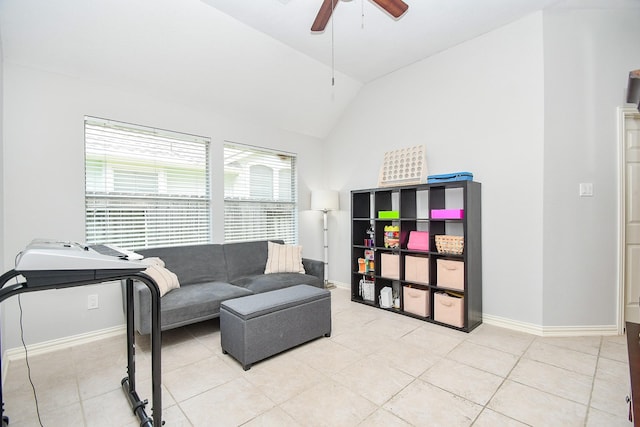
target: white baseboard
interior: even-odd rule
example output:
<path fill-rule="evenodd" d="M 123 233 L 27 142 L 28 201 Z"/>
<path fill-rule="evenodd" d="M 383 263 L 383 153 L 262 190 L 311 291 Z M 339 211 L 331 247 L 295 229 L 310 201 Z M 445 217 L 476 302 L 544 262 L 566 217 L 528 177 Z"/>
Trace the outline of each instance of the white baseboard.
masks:
<path fill-rule="evenodd" d="M 351 286 L 351 285 L 346 283 L 334 281 L 331 281 L 332 284 L 341 289 L 350 290 Z"/>
<path fill-rule="evenodd" d="M 504 318 L 483 313 L 483 323 L 508 329 L 531 334 L 541 336 L 543 335 L 542 327 L 538 325 L 518 321 L 506 318 Z"/>
<path fill-rule="evenodd" d="M 593 326 L 547 326 L 542 329 L 544 329 L 543 336 L 615 336 L 619 335 L 617 325 L 595 325 Z"/>
<path fill-rule="evenodd" d="M 487 314 L 483 314 L 483 323 L 504 328 L 527 333 L 539 336 L 547 337 L 594 336 L 611 336 L 618 335 L 618 329 L 616 325 L 600 325 L 578 326 L 543 326 L 514 320 L 491 315 Z"/>
<path fill-rule="evenodd" d="M 114 327 L 108 328 L 77 335 L 65 337 L 53 340 L 27 345 L 27 350 L 30 357 L 44 354 L 70 347 L 85 344 L 112 337 L 126 334 L 126 325 L 122 325 Z M 5 350 L 2 355 L 2 383 L 3 385 L 10 362 L 22 360 L 25 358 L 25 350 L 22 346 Z"/>

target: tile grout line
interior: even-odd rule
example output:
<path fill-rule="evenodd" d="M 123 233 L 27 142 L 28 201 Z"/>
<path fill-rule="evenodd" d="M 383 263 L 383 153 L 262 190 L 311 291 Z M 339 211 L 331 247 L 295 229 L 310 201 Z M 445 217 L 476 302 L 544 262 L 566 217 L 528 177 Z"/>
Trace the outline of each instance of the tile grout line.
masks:
<path fill-rule="evenodd" d="M 602 349 L 603 342 L 603 338 L 600 336 L 600 344 L 598 347 L 598 352 L 596 361 L 596 365 L 593 373 L 591 385 L 587 407 L 587 411 L 584 424 L 586 426 L 588 423 L 589 418 L 591 414 L 591 405 L 595 384 L 596 377 L 600 363 L 600 357 Z"/>
<path fill-rule="evenodd" d="M 511 374 L 515 369 L 522 359 L 526 353 L 532 346 L 536 339 L 534 338 L 527 346 L 519 356 L 509 371 L 505 376 L 500 384 L 491 396 L 483 406 L 482 409 L 471 423 L 470 425 L 473 426 L 477 421 L 480 416 L 486 409 L 493 410 L 493 409 L 487 407 L 494 398 L 498 392 L 503 386 Z M 529 425 L 523 421 L 515 419 L 507 415 L 500 412 L 494 411 L 501 415 L 516 421 L 524 424 Z"/>

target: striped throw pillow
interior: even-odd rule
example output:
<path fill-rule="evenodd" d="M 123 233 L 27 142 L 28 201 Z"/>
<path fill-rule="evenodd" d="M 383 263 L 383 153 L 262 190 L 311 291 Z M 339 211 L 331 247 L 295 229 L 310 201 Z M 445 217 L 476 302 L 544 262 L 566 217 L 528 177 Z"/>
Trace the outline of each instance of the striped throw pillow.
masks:
<path fill-rule="evenodd" d="M 305 270 L 302 263 L 302 246 L 294 245 L 286 245 L 268 242 L 268 257 L 265 269 L 264 274 L 279 273 L 284 273 L 288 272 L 295 273 L 300 273 L 304 274 Z"/>

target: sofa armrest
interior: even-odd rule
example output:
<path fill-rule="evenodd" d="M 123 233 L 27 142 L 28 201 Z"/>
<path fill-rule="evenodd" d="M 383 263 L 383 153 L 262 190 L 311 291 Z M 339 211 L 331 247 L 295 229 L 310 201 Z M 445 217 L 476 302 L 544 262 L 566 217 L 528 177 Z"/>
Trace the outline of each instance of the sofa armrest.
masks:
<path fill-rule="evenodd" d="M 324 276 L 324 262 L 322 261 L 314 260 L 306 258 L 303 258 L 302 261 L 306 274 L 318 277 L 323 283 L 325 279 Z"/>

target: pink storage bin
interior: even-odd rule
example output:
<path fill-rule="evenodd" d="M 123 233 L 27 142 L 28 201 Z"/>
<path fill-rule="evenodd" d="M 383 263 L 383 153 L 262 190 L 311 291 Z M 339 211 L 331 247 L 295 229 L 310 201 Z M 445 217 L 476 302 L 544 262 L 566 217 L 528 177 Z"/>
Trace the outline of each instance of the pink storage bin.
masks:
<path fill-rule="evenodd" d="M 464 262 L 444 259 L 437 259 L 437 286 L 447 287 L 460 290 L 464 290 Z"/>
<path fill-rule="evenodd" d="M 399 279 L 399 255 L 390 254 L 383 253 L 381 256 L 381 276 L 392 279 Z"/>
<path fill-rule="evenodd" d="M 429 233 L 425 231 L 410 231 L 409 235 L 409 239 L 407 245 L 407 249 L 412 250 L 429 251 Z"/>
<path fill-rule="evenodd" d="M 464 209 L 431 209 L 431 219 L 464 219 Z"/>
<path fill-rule="evenodd" d="M 434 319 L 437 321 L 458 327 L 464 327 L 464 314 L 463 310 L 464 306 L 464 298 L 455 297 L 443 292 L 438 292 L 434 294 Z"/>
<path fill-rule="evenodd" d="M 429 316 L 429 302 L 428 291 L 423 289 L 413 288 L 405 286 L 403 289 L 403 305 L 404 311 L 424 317 Z"/>
<path fill-rule="evenodd" d="M 429 258 L 425 257 L 411 256 L 407 255 L 405 258 L 405 275 L 404 279 L 407 281 L 429 284 Z"/>

